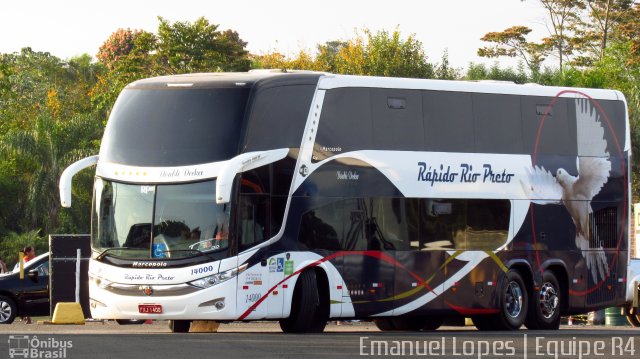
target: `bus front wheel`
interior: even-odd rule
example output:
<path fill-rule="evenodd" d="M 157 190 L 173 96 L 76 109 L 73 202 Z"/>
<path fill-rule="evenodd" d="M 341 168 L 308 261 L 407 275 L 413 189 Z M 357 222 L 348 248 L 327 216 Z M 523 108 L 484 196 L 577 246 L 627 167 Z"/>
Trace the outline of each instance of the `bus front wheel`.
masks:
<path fill-rule="evenodd" d="M 188 333 L 190 328 L 191 322 L 190 320 L 169 320 L 169 325 L 171 332 L 176 333 Z"/>
<path fill-rule="evenodd" d="M 328 321 L 329 309 L 327 294 L 319 290 L 319 284 L 315 270 L 307 270 L 301 273 L 295 286 L 292 302 L 291 310 L 289 318 L 281 319 L 280 326 L 283 332 L 288 333 L 317 333 L 323 331 Z"/>
<path fill-rule="evenodd" d="M 375 319 L 374 322 L 377 328 L 381 331 L 391 331 L 396 330 L 396 329 L 392 320 L 393 319 L 387 318 L 383 318 L 385 319 Z"/>
<path fill-rule="evenodd" d="M 478 330 L 484 331 L 495 330 L 518 330 L 524 323 L 528 309 L 528 299 L 529 299 L 523 278 L 517 270 L 511 269 L 506 273 L 499 293 L 500 307 L 498 313 L 494 315 L 482 315 L 472 318 L 474 323 Z"/>

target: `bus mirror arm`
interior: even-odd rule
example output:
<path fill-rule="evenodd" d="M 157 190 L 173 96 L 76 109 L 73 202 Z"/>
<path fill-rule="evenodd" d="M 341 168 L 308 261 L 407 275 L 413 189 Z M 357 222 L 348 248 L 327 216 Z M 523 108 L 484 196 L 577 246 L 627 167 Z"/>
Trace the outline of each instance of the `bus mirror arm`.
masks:
<path fill-rule="evenodd" d="M 287 156 L 289 149 L 285 148 L 273 150 L 244 153 L 237 156 L 229 160 L 220 170 L 216 183 L 216 204 L 222 204 L 229 203 L 230 201 L 232 186 L 236 174 L 262 166 L 279 160 Z"/>
<path fill-rule="evenodd" d="M 71 207 L 71 199 L 72 179 L 77 173 L 86 168 L 96 164 L 98 161 L 98 154 L 93 156 L 87 157 L 75 162 L 66 168 L 62 173 L 60 179 L 59 186 L 60 198 L 62 207 L 66 207 L 67 208 Z"/>

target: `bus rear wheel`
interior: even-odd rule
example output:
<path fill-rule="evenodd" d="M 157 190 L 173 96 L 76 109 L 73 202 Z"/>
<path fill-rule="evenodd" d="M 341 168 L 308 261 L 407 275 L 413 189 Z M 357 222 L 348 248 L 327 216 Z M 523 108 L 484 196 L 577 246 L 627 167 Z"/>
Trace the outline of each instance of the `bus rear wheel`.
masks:
<path fill-rule="evenodd" d="M 301 273 L 299 278 L 295 286 L 292 302 L 291 312 L 289 318 L 281 319 L 279 323 L 283 332 L 288 333 L 315 333 L 322 332 L 327 324 L 329 312 L 328 298 L 318 289 L 318 282 L 315 270 L 308 270 Z"/>
<path fill-rule="evenodd" d="M 190 320 L 169 320 L 169 325 L 171 332 L 176 333 L 188 333 L 190 328 L 191 322 Z"/>
<path fill-rule="evenodd" d="M 543 272 L 542 284 L 538 290 L 532 293 L 530 305 L 525 324 L 528 329 L 537 330 L 558 330 L 560 325 L 561 295 L 559 283 L 553 272 L 549 271 Z"/>
<path fill-rule="evenodd" d="M 628 323 L 634 327 L 640 327 L 640 314 L 627 314 L 626 316 Z"/>

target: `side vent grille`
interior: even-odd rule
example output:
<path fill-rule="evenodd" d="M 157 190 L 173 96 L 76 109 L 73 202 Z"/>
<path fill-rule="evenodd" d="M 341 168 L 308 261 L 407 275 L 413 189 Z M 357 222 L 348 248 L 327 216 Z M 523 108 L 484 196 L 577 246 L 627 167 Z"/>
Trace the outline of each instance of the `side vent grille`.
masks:
<path fill-rule="evenodd" d="M 590 248 L 594 248 L 614 249 L 617 247 L 618 237 L 618 222 L 617 207 L 606 207 L 593 212 L 589 217 L 589 244 Z"/>

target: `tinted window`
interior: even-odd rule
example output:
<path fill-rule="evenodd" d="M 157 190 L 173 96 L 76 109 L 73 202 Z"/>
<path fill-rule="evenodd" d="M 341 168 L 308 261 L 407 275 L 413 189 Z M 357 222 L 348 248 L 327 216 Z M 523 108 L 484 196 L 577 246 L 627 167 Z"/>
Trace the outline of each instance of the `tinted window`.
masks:
<path fill-rule="evenodd" d="M 507 200 L 468 200 L 467 205 L 466 250 L 493 250 L 498 248 L 504 244 L 508 238 L 508 233 L 510 218 L 510 202 Z"/>
<path fill-rule="evenodd" d="M 373 131 L 370 98 L 370 90 L 365 88 L 340 88 L 327 91 L 325 95 L 316 141 L 314 148 L 313 161 L 319 161 L 336 154 L 356 150 L 373 149 Z"/>
<path fill-rule="evenodd" d="M 473 94 L 473 104 L 475 137 L 476 151 L 483 153 L 522 153 L 523 150 L 522 141 L 520 101 L 520 96 L 508 95 L 484 94 Z"/>
<path fill-rule="evenodd" d="M 504 244 L 508 237 L 510 214 L 510 202 L 506 200 L 423 199 L 407 198 L 362 198 L 360 199 L 340 199 L 307 212 L 302 217 L 299 237 L 301 242 L 313 249 L 340 250 L 434 250 L 450 249 L 471 250 L 493 250 Z"/>
<path fill-rule="evenodd" d="M 100 154 L 101 161 L 140 166 L 174 166 L 213 162 L 229 159 L 237 154 L 240 130 L 249 89 L 242 88 L 222 89 L 177 89 L 127 89 L 122 92 L 115 105 L 109 120 L 102 143 Z"/>
<path fill-rule="evenodd" d="M 466 200 L 450 199 L 421 199 L 421 219 L 420 250 L 449 249 L 466 249 L 466 217 L 467 213 Z"/>
<path fill-rule="evenodd" d="M 309 248 L 314 249 L 339 250 L 342 249 L 341 242 L 343 235 L 344 223 L 342 218 L 344 205 L 342 201 L 337 201 L 305 213 L 302 217 L 300 227 L 299 240 Z"/>
<path fill-rule="evenodd" d="M 423 91 L 425 146 L 427 150 L 436 151 L 469 152 L 474 152 L 475 146 L 471 94 L 450 92 Z"/>
<path fill-rule="evenodd" d="M 551 107 L 552 98 L 547 97 L 538 97 L 524 96 L 521 98 L 522 136 L 525 153 L 534 153 L 536 141 L 538 141 L 537 153 L 540 155 L 577 155 L 577 146 L 576 125 L 575 121 L 569 121 L 568 106 L 569 100 L 564 98 L 557 98 Z M 544 117 L 544 123 L 538 137 L 538 131 Z M 575 120 L 575 107 L 572 113 Z"/>
<path fill-rule="evenodd" d="M 242 148 L 243 152 L 266 150 L 280 148 L 298 148 L 302 141 L 303 134 L 315 89 L 314 85 L 291 85 L 266 88 L 257 90 L 253 97 L 247 125 L 246 134 Z"/>
<path fill-rule="evenodd" d="M 371 89 L 371 98 L 373 122 L 373 140 L 375 144 L 375 149 L 386 150 L 423 150 L 424 146 L 424 134 L 422 114 L 422 97 L 420 91 L 414 90 Z"/>
<path fill-rule="evenodd" d="M 239 245 L 240 251 L 247 249 L 260 243 L 269 238 L 270 229 L 269 226 L 269 209 L 270 207 L 268 195 L 252 194 L 240 195 L 238 210 L 239 212 L 237 222 L 237 235 L 239 239 Z"/>

